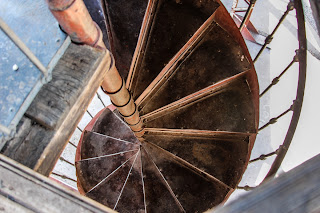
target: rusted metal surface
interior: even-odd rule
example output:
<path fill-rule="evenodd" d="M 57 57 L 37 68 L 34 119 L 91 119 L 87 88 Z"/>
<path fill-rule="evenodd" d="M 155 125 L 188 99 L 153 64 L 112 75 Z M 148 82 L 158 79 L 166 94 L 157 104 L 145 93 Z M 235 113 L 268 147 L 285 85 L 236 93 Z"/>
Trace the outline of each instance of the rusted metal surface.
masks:
<path fill-rule="evenodd" d="M 243 74 L 240 74 L 227 79 L 207 87 L 194 93 L 166 105 L 146 114 L 142 117 L 145 121 L 147 120 L 151 120 L 163 114 L 168 111 L 171 111 L 176 110 L 185 106 L 189 105 L 198 100 L 205 98 L 214 93 L 219 93 L 223 91 L 231 84 L 235 81 L 236 81 L 238 77 L 243 76 Z M 144 114 L 144 108 L 141 109 L 142 113 Z"/>
<path fill-rule="evenodd" d="M 142 160 L 144 179 L 144 185 L 146 200 L 146 208 L 147 212 L 157 212 L 160 210 L 164 212 L 184 212 L 184 210 L 173 193 L 170 189 L 168 184 L 154 163 L 150 158 L 145 150 L 141 149 L 142 156 Z"/>
<path fill-rule="evenodd" d="M 148 34 L 142 35 L 149 38 L 142 40 L 147 43 L 142 45 L 146 45 L 146 48 L 142 50 L 144 54 L 139 54 L 139 58 L 134 58 L 132 63 L 136 65 L 133 69 L 134 72 L 129 89 L 133 92 L 134 99 L 136 99 L 160 72 L 162 69 L 169 61 L 183 46 L 203 23 L 215 10 L 220 5 L 214 1 L 182 0 L 179 1 L 167 0 L 157 1 L 157 8 L 155 14 L 153 15 L 153 19 L 149 19 L 149 22 L 152 22 L 152 29 Z M 143 23 L 147 25 L 150 23 Z M 152 12 L 149 9 L 148 12 Z"/>
<path fill-rule="evenodd" d="M 111 43 L 111 51 L 115 58 L 115 63 L 122 77 L 122 78 L 126 79 L 130 68 L 130 64 L 135 50 L 140 30 L 145 12 L 147 6 L 148 0 L 138 0 L 134 1 L 120 0 L 116 1 L 110 0 L 103 0 L 106 9 L 106 13 L 108 20 L 109 35 Z"/>
<path fill-rule="evenodd" d="M 180 61 L 179 65 L 171 74 L 167 80 L 157 92 L 142 109 L 142 114 L 145 114 L 189 95 L 216 83 L 234 76 L 242 72 L 249 70 L 251 66 L 247 58 L 241 49 L 241 48 L 225 30 L 215 23 L 212 23 L 206 30 L 203 36 L 189 53 L 185 58 Z"/>
<path fill-rule="evenodd" d="M 118 117 L 113 113 L 110 109 L 106 108 L 96 121 L 92 129 L 93 132 L 95 132 L 106 135 L 123 140 L 138 143 L 138 141 L 135 136 L 131 131 L 129 127 Z"/>
<path fill-rule="evenodd" d="M 203 34 L 205 34 L 206 30 L 214 20 L 214 15 L 211 15 L 201 26 L 195 33 L 191 38 L 176 54 L 168 63 L 162 70 L 159 74 L 148 86 L 138 98 L 137 98 L 136 102 L 138 106 L 142 107 L 149 98 L 152 97 L 167 80 L 174 71 L 180 64 L 190 53 L 192 50 L 202 38 Z"/>
<path fill-rule="evenodd" d="M 126 141 L 112 137 L 113 136 L 104 135 L 93 132 L 84 131 L 84 134 L 82 139 L 81 150 L 81 159 L 85 159 L 90 158 L 97 157 L 105 155 L 109 155 L 117 153 L 126 152 L 131 150 L 135 150 L 139 149 L 139 144 Z"/>
<path fill-rule="evenodd" d="M 94 188 L 101 188 L 96 186 L 113 172 L 130 159 L 136 154 L 138 150 L 134 150 L 136 151 L 131 151 L 120 154 L 111 155 L 103 156 L 96 157 L 96 153 L 93 153 L 93 157 L 91 158 L 82 159 L 76 162 L 76 165 L 78 181 L 81 185 L 81 186 L 85 193 L 87 193 Z"/>
<path fill-rule="evenodd" d="M 279 150 L 278 155 L 274 161 L 269 171 L 264 180 L 265 181 L 274 176 L 278 170 L 288 150 L 295 132 L 299 119 L 301 111 L 303 101 L 306 79 L 306 67 L 307 53 L 306 55 L 307 47 L 306 36 L 305 21 L 302 6 L 301 0 L 294 0 L 294 6 L 296 10 L 296 13 L 298 25 L 298 29 L 299 51 L 300 49 L 299 58 L 299 74 L 297 90 L 295 102 L 294 101 L 293 113 L 289 127 L 286 136 L 282 145 Z"/>
<path fill-rule="evenodd" d="M 167 135 L 144 135 L 145 141 L 149 141 L 158 146 L 174 154 L 200 169 L 210 174 L 234 189 L 236 187 L 244 172 L 246 167 L 246 159 L 248 152 L 248 137 L 239 140 L 222 140 L 223 136 L 219 139 L 212 139 L 204 137 L 177 136 Z"/>
<path fill-rule="evenodd" d="M 110 207 L 110 208 L 114 208 L 115 207 L 122 192 L 122 189 L 124 185 L 132 167 L 136 158 L 136 154 L 135 154 L 121 167 L 117 170 L 114 171 L 111 175 L 106 177 L 104 181 L 102 181 L 100 185 L 94 188 L 90 191 L 86 193 L 86 196 L 98 201 L 103 204 Z"/>
<path fill-rule="evenodd" d="M 156 135 L 169 136 L 182 137 L 182 136 L 196 138 L 203 138 L 221 140 L 229 141 L 240 140 L 244 140 L 248 137 L 255 135 L 250 133 L 236 132 L 216 131 L 201 130 L 185 129 L 171 129 L 151 128 L 145 128 L 145 136 L 151 135 L 158 136 Z"/>
<path fill-rule="evenodd" d="M 256 132 L 255 123 L 255 112 L 249 87 L 245 79 L 239 77 L 238 81 L 234 82 L 226 87 L 214 92 L 213 94 L 208 94 L 207 96 L 181 106 L 174 110 L 168 108 L 149 117 L 145 115 L 145 126 L 148 128 L 159 128 L 182 129 L 194 129 L 219 131 L 249 132 L 254 133 Z"/>
<path fill-rule="evenodd" d="M 141 157 L 141 153 L 140 151 L 137 155 L 135 162 L 132 167 L 130 174 L 130 175 L 125 183 L 121 196 L 118 201 L 117 205 L 114 209 L 118 212 L 129 213 L 135 212 L 139 213 L 143 213 L 146 212 L 145 210 L 144 193 L 143 185 L 142 166 Z"/>
<path fill-rule="evenodd" d="M 143 143 L 144 148 L 157 166 L 174 193 L 177 199 L 182 205 L 186 212 L 203 212 L 212 207 L 222 202 L 227 196 L 230 189 L 226 187 L 218 182 L 214 182 L 205 178 L 200 174 L 180 163 L 176 161 L 166 153 L 154 146 L 147 143 Z"/>

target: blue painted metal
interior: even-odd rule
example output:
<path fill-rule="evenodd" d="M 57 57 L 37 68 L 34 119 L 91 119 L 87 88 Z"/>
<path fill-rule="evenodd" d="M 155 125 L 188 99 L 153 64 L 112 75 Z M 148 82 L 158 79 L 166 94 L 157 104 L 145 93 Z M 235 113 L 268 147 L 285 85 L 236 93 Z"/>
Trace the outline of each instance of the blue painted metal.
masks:
<path fill-rule="evenodd" d="M 10 129 L 14 130 L 19 121 L 45 81 L 41 72 L 1 30 L 0 33 L 0 108 L 1 112 L 0 117 L 0 125 Z M 50 12 L 44 0 L 39 1 L 27 0 L 11 0 L 9 1 L 0 1 L 0 16 L 6 23 L 28 47 L 41 62 L 47 67 L 50 63 L 58 50 L 66 39 L 66 35 L 61 31 L 57 22 Z M 0 138 L 5 134 L 2 131 Z M 52 67 L 49 66 L 49 72 Z"/>

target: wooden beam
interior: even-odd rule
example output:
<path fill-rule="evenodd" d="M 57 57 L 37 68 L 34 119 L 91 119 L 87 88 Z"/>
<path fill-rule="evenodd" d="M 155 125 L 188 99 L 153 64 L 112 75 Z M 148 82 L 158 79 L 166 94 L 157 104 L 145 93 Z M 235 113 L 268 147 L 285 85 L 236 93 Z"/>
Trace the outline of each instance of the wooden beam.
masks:
<path fill-rule="evenodd" d="M 250 213 L 257 212 L 261 213 L 278 212 L 284 213 L 291 212 L 320 212 L 320 154 L 311 159 L 288 172 L 262 185 L 251 192 L 230 203 L 229 205 L 219 207 L 214 210 L 215 213 L 224 213 L 243 212 Z M 213 212 L 212 210 L 207 212 Z"/>
<path fill-rule="evenodd" d="M 114 211 L 103 205 L 66 188 L 53 181 L 14 161 L 0 154 L 0 211 L 7 212 L 114 212 Z"/>
<path fill-rule="evenodd" d="M 44 85 L 32 103 L 18 126 L 16 136 L 4 146 L 1 153 L 31 168 L 44 175 L 48 176 L 84 113 L 96 91 L 101 83 L 111 63 L 110 56 L 103 51 L 88 46 L 71 44 L 70 45 L 53 70 L 52 79 L 48 84 Z"/>

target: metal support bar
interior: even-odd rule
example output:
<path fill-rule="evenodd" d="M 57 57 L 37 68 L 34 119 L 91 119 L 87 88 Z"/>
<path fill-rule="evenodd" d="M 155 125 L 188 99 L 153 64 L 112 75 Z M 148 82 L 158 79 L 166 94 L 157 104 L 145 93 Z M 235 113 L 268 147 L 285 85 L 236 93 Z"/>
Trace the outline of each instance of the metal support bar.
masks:
<path fill-rule="evenodd" d="M 280 26 L 290 11 L 294 9 L 294 0 L 290 0 L 290 1 L 287 6 L 287 9 L 280 19 L 278 23 L 270 35 L 266 37 L 264 45 L 261 48 L 253 61 L 254 62 L 256 62 L 259 57 L 268 44 L 270 44 L 276 31 L 277 31 Z"/>
<path fill-rule="evenodd" d="M 0 17 L 0 27 L 3 32 L 12 40 L 15 44 L 30 60 L 38 69 L 42 72 L 46 79 L 48 79 L 48 71 L 47 69 L 42 63 L 32 52 L 24 43 L 14 32 Z"/>
<path fill-rule="evenodd" d="M 78 182 L 77 181 L 71 178 L 64 175 L 59 174 L 54 172 L 51 173 L 51 174 L 56 176 L 61 177 L 61 178 L 70 180 L 74 182 Z"/>
<path fill-rule="evenodd" d="M 279 118 L 283 117 L 285 115 L 289 112 L 293 110 L 294 109 L 294 105 L 295 101 L 290 107 L 290 108 L 285 111 L 278 116 L 270 119 L 267 123 L 258 129 L 258 131 L 260 131 L 264 129 L 270 125 L 273 124 L 275 124 Z"/>
<path fill-rule="evenodd" d="M 272 152 L 267 154 L 263 154 L 259 156 L 259 157 L 249 161 L 249 163 L 251 163 L 261 160 L 265 160 L 269 157 L 274 156 L 272 155 L 277 155 L 279 151 L 279 147 L 278 149 Z"/>
<path fill-rule="evenodd" d="M 60 160 L 65 162 L 72 166 L 75 166 L 75 164 L 60 156 L 59 160 L 60 158 Z"/>
<path fill-rule="evenodd" d="M 286 72 L 294 63 L 299 61 L 299 50 L 296 50 L 296 54 L 293 58 L 293 59 L 289 64 L 281 73 L 281 74 L 273 79 L 271 84 L 260 94 L 260 97 L 262 97 L 266 92 L 280 81 L 280 79 Z"/>
<path fill-rule="evenodd" d="M 251 187 L 247 185 L 243 186 L 237 186 L 237 189 L 242 189 L 246 191 L 249 191 L 254 189 L 256 187 Z"/>
<path fill-rule="evenodd" d="M 256 2 L 256 0 L 251 0 L 249 6 L 245 15 L 243 19 L 239 28 L 240 32 L 242 31 L 243 27 L 245 27 L 249 21 L 251 15 L 255 4 Z"/>
<path fill-rule="evenodd" d="M 99 93 L 98 92 L 96 93 L 98 98 L 101 102 L 105 109 L 106 106 L 103 101 Z"/>

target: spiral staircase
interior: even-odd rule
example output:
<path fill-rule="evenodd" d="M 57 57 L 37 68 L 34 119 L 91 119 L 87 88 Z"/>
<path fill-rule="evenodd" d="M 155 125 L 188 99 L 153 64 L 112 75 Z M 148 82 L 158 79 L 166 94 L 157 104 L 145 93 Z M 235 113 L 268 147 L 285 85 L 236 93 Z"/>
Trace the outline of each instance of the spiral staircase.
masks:
<path fill-rule="evenodd" d="M 136 136 L 119 111 L 112 104 L 97 114 L 84 130 L 77 149 L 76 164 L 79 191 L 89 197 L 120 212 L 203 212 L 225 201 L 236 188 L 247 166 L 258 129 L 259 111 L 259 89 L 254 66 L 244 41 L 236 25 L 225 8 L 219 1 L 205 0 L 150 0 L 140 1 L 135 4 L 122 1 L 106 1 L 106 11 L 110 28 L 108 37 L 116 65 L 126 82 L 126 86 L 131 93 L 144 125 L 143 134 Z"/>

